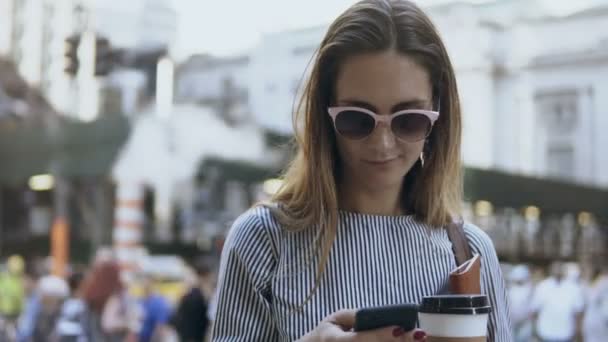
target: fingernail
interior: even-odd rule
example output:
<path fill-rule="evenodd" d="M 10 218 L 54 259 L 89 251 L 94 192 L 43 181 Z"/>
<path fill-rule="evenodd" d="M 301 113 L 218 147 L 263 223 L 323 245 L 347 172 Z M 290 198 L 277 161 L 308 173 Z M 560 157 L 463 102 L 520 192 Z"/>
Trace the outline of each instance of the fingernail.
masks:
<path fill-rule="evenodd" d="M 426 338 L 426 333 L 423 331 L 419 330 L 415 332 L 413 337 L 414 337 L 415 340 L 422 340 Z"/>
<path fill-rule="evenodd" d="M 399 337 L 405 334 L 405 330 L 403 328 L 399 327 L 398 327 L 393 330 L 393 336 L 395 337 Z"/>

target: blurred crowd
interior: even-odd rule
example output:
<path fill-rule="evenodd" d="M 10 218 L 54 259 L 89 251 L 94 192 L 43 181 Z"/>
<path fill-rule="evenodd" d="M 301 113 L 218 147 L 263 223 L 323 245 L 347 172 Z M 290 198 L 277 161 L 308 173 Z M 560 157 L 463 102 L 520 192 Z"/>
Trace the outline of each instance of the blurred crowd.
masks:
<path fill-rule="evenodd" d="M 511 309 L 512 326 L 514 330 L 514 338 L 516 342 L 543 341 L 567 341 L 606 342 L 608 335 L 608 265 L 604 265 L 594 271 L 590 278 L 582 277 L 578 264 L 570 263 L 554 262 L 546 270 L 521 264 L 512 267 L 507 271 L 508 292 Z"/>
<path fill-rule="evenodd" d="M 91 264 L 78 267 L 73 265 L 65 278 L 50 274 L 49 267 L 26 267 L 26 263 L 20 256 L 10 256 L 0 266 L 0 341 L 37 342 L 76 342 L 107 341 L 150 342 L 171 341 L 200 342 L 209 340 L 214 311 L 217 259 L 206 257 L 197 258 L 190 263 L 189 272 L 181 279 L 176 280 L 177 288 L 167 292 L 161 280 L 145 274 L 138 274 L 134 277 L 125 277 L 111 253 L 99 252 Z M 522 264 L 505 267 L 515 342 L 544 341 L 566 341 L 605 342 L 608 335 L 608 265 L 599 267 L 591 277 L 582 277 L 578 264 L 555 262 L 545 269 Z"/>
<path fill-rule="evenodd" d="M 0 270 L 0 341 L 35 342 L 88 342 L 92 341 L 163 342 L 179 341 L 200 342 L 208 339 L 214 309 L 215 263 L 214 258 L 202 257 L 190 262 L 189 273 L 177 281 L 178 291 L 172 291 L 178 294 L 175 298 L 162 289 L 162 281 L 145 274 L 129 272 L 131 276 L 126 277 L 110 253 L 99 253 L 89 266 L 71 267 L 66 277 L 55 276 L 46 271 L 30 271 L 25 262 L 20 256 L 10 256 Z"/>

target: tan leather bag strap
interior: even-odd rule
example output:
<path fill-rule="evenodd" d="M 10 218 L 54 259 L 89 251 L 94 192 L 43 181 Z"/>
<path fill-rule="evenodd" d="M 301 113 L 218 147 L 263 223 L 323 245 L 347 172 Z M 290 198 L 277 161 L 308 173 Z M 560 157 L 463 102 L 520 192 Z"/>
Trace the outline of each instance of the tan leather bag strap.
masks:
<path fill-rule="evenodd" d="M 447 226 L 447 230 L 448 236 L 452 244 L 452 248 L 454 253 L 457 265 L 459 266 L 468 260 L 473 257 L 469 244 L 464 232 L 463 225 L 463 221 L 459 222 L 452 222 Z"/>

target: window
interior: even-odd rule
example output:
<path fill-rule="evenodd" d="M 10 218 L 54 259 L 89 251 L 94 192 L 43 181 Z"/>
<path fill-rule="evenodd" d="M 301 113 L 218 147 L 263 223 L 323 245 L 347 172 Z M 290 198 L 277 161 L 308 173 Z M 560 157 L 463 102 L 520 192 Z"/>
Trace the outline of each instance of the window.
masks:
<path fill-rule="evenodd" d="M 573 134 L 576 130 L 579 121 L 578 104 L 578 93 L 574 90 L 563 90 L 559 91 L 548 92 L 537 95 L 537 109 L 540 119 L 547 131 L 547 136 L 555 136 L 567 134 Z"/>
<path fill-rule="evenodd" d="M 570 133 L 576 126 L 577 121 L 576 112 L 576 108 L 573 99 L 568 99 L 565 101 L 557 101 L 553 104 L 548 113 L 548 127 L 556 131 L 556 133 Z"/>
<path fill-rule="evenodd" d="M 548 176 L 563 180 L 572 180 L 575 176 L 575 155 L 573 145 L 560 145 L 556 144 L 554 145 L 549 145 L 546 154 Z"/>
<path fill-rule="evenodd" d="M 546 172 L 546 176 L 560 180 L 571 181 L 575 180 L 577 171 L 575 164 L 577 160 L 577 148 L 581 132 L 579 127 L 581 120 L 581 114 L 579 108 L 579 91 L 575 88 L 564 88 L 538 92 L 535 98 L 537 115 L 540 124 L 538 128 L 542 131 L 537 141 L 538 149 L 545 162 L 544 168 Z"/>

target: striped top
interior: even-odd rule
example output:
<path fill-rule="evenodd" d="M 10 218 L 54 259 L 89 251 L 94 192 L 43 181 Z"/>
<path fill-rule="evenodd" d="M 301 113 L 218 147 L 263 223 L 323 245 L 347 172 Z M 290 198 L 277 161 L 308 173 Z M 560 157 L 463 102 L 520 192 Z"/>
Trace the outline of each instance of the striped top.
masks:
<path fill-rule="evenodd" d="M 361 214 L 341 211 L 336 239 L 318 290 L 305 306 L 301 307 L 313 287 L 318 263 L 308 248 L 313 245 L 314 229 L 294 233 L 283 230 L 267 207 L 255 207 L 240 216 L 235 222 L 227 237 L 222 255 L 217 295 L 218 301 L 217 314 L 213 331 L 213 341 L 294 341 L 313 329 L 327 316 L 338 310 L 402 303 L 419 303 L 424 296 L 441 293 L 447 286 L 449 272 L 456 267 L 452 246 L 445 229 L 429 227 L 416 221 L 413 216 L 382 216 Z M 493 308 L 488 325 L 488 341 L 512 341 L 505 287 L 495 250 L 489 237 L 477 227 L 467 223 L 464 227 L 472 252 L 481 254 L 481 278 L 482 292 L 488 295 Z"/>

